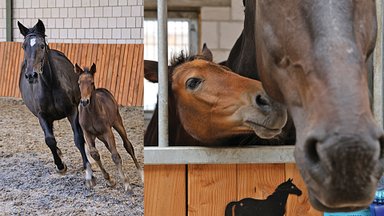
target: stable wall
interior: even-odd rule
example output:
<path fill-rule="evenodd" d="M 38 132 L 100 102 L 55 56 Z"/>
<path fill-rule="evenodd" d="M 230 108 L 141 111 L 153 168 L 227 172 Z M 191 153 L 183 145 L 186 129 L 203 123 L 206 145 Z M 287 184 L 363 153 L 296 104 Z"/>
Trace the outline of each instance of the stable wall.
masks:
<path fill-rule="evenodd" d="M 244 14 L 244 9 L 243 4 L 241 0 L 231 0 L 231 7 L 201 7 L 201 48 L 203 43 L 207 43 L 208 46 L 213 53 L 214 59 L 215 62 L 219 62 L 227 59 L 230 51 L 240 34 L 243 28 Z"/>
<path fill-rule="evenodd" d="M 73 64 L 78 63 L 81 67 L 90 66 L 95 62 L 97 69 L 95 76 L 95 83 L 96 87 L 104 87 L 111 91 L 118 103 L 125 106 L 143 106 L 143 72 L 144 68 L 143 57 L 144 44 L 78 44 L 56 43 L 51 43 L 49 48 L 59 50 L 65 54 Z M 0 96 L 11 97 L 21 97 L 19 89 L 19 80 L 21 63 L 23 60 L 24 52 L 19 42 L 0 42 L 0 68 L 2 68 L 2 73 L 0 81 Z"/>
<path fill-rule="evenodd" d="M 18 29 L 17 21 L 19 21 L 28 27 L 32 27 L 37 21 L 37 19 L 41 19 L 44 23 L 46 27 L 46 33 L 48 42 L 70 43 L 115 43 L 132 43 L 139 44 L 143 43 L 143 0 L 13 0 L 13 40 L 21 42 L 23 38 Z M 0 1 L 0 41 L 5 41 L 6 37 L 6 33 L 5 18 L 6 14 L 5 9 L 5 0 Z"/>
<path fill-rule="evenodd" d="M 278 163 L 274 164 L 213 164 L 149 165 L 145 164 L 144 210 L 144 214 L 149 216 L 153 215 L 160 216 L 174 215 L 183 216 L 224 216 L 225 208 L 229 202 L 249 197 L 260 199 L 266 199 L 268 195 L 272 194 L 277 186 L 289 178 L 293 178 L 293 182 L 303 193 L 301 196 L 289 195 L 286 207 L 286 216 L 320 216 L 324 214 L 316 210 L 310 206 L 307 191 L 305 185 L 295 164 L 291 163 Z"/>

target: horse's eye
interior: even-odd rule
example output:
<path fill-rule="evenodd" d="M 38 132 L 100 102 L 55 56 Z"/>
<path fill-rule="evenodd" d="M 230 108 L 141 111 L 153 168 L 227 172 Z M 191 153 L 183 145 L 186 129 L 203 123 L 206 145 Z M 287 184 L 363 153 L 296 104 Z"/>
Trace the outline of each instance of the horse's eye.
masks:
<path fill-rule="evenodd" d="M 187 89 L 194 90 L 202 83 L 202 80 L 198 78 L 190 78 L 186 81 L 186 85 Z"/>
<path fill-rule="evenodd" d="M 40 44 L 41 49 L 44 49 L 45 47 L 46 46 L 42 44 L 41 46 Z"/>

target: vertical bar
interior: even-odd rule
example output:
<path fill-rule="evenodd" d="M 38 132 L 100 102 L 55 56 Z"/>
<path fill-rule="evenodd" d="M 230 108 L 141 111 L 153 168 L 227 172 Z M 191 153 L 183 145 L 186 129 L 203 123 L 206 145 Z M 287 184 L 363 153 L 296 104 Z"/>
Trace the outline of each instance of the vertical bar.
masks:
<path fill-rule="evenodd" d="M 158 80 L 159 86 L 159 117 L 158 123 L 159 125 L 159 147 L 168 147 L 168 53 L 167 26 L 167 0 L 157 0 L 158 32 L 158 56 L 159 82 Z"/>
<path fill-rule="evenodd" d="M 383 5 L 382 0 L 376 0 L 376 8 L 377 18 L 378 32 L 375 50 L 374 51 L 374 67 L 373 94 L 373 98 L 374 105 L 373 103 L 374 114 L 376 119 L 381 127 L 383 127 L 383 104 L 384 106 L 383 99 L 383 43 Z"/>
<path fill-rule="evenodd" d="M 12 17 L 12 0 L 6 0 L 6 41 L 12 41 L 13 34 Z"/>
<path fill-rule="evenodd" d="M 198 53 L 198 46 L 199 42 L 198 41 L 198 26 L 197 21 L 194 20 L 189 22 L 189 45 L 189 53 Z"/>

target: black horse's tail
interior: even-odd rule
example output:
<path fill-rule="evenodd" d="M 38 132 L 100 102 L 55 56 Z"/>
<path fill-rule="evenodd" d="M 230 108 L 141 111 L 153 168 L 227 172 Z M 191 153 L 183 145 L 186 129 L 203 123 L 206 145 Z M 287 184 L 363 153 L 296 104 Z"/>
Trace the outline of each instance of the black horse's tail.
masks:
<path fill-rule="evenodd" d="M 236 205 L 239 203 L 235 201 L 228 203 L 225 210 L 225 216 L 235 216 L 235 211 Z"/>

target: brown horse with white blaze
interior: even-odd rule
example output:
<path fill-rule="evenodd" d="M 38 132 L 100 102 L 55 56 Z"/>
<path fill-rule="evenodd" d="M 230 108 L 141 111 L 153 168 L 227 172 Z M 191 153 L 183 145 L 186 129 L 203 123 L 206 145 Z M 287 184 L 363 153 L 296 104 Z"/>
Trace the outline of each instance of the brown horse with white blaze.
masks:
<path fill-rule="evenodd" d="M 116 166 L 124 185 L 125 190 L 131 191 L 131 188 L 128 177 L 123 173 L 121 157 L 117 151 L 114 135 L 112 131 L 112 127 L 118 132 L 122 139 L 124 147 L 133 159 L 137 170 L 143 180 L 143 172 L 135 156 L 134 149 L 131 143 L 128 139 L 124 125 L 121 116 L 120 116 L 117 103 L 113 96 L 107 89 L 101 88 L 96 89 L 94 82 L 94 75 L 96 71 L 96 66 L 94 63 L 90 69 L 86 67 L 82 70 L 76 63 L 75 67 L 75 71 L 79 76 L 79 84 L 81 95 L 79 110 L 79 121 L 84 133 L 85 138 L 90 150 L 91 157 L 96 161 L 102 172 L 105 179 L 108 180 L 110 185 L 114 187 L 115 183 L 111 178 L 102 165 L 99 154 L 95 146 L 95 139 L 97 138 L 103 142 L 112 155 L 112 159 Z M 91 187 L 95 184 L 94 179 L 91 178 L 91 175 L 87 175 L 86 180 L 87 186 Z M 92 170 L 88 166 L 87 170 L 87 174 L 91 174 Z"/>
<path fill-rule="evenodd" d="M 252 18 L 256 22 L 248 28 L 255 28 L 254 35 L 258 71 L 266 91 L 272 98 L 286 104 L 296 127 L 297 140 L 295 151 L 296 162 L 307 185 L 312 205 L 321 211 L 350 211 L 367 207 L 372 202 L 378 181 L 383 172 L 383 148 L 384 140 L 383 131 L 374 120 L 370 107 L 367 77 L 368 60 L 375 46 L 377 31 L 375 0 L 336 0 L 300 0 L 282 1 L 266 0 L 252 1 L 245 1 L 245 7 L 252 7 L 255 12 Z"/>

